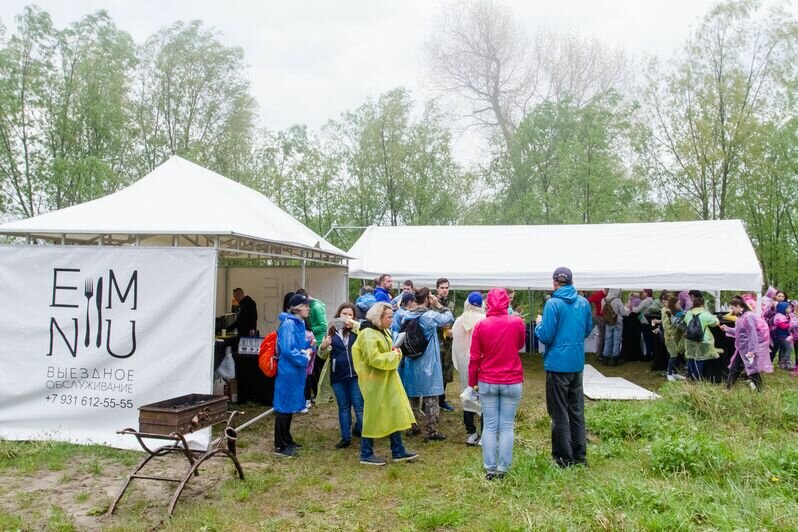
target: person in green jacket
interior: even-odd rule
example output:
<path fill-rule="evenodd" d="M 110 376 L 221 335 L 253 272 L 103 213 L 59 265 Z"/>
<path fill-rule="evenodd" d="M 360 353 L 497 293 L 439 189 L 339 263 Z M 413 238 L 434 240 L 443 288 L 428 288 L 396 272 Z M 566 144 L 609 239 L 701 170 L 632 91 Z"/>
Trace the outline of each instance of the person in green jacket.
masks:
<path fill-rule="evenodd" d="M 393 462 L 414 460 L 418 455 L 405 449 L 401 438 L 402 431 L 409 429 L 415 421 L 411 407 L 397 371 L 402 355 L 398 348 L 394 348 L 390 331 L 394 311 L 389 303 L 377 302 L 367 311 L 367 321 L 362 324 L 358 337 L 352 347 L 352 359 L 358 378 L 358 382 L 364 401 L 364 409 L 362 429 L 360 459 L 361 464 L 382 466 L 387 463 L 373 453 L 373 439 L 389 436 Z"/>
<path fill-rule="evenodd" d="M 690 295 L 692 299 L 692 308 L 685 314 L 685 322 L 688 327 L 694 316 L 698 316 L 703 332 L 703 341 L 692 341 L 685 336 L 684 343 L 687 362 L 687 379 L 695 381 L 703 380 L 704 365 L 707 360 L 718 359 L 719 355 L 714 345 L 714 336 L 708 327 L 716 327 L 720 325 L 719 319 L 704 308 L 705 301 L 701 292 L 697 290 L 691 290 Z"/>
<path fill-rule="evenodd" d="M 303 288 L 299 288 L 296 293 L 304 295 L 310 298 L 309 302 L 310 312 L 308 318 L 310 329 L 316 342 L 316 346 L 320 346 L 328 329 L 326 305 L 320 300 L 314 298 Z M 323 363 L 319 362 L 315 353 L 308 368 L 309 373 L 305 390 L 306 402 L 306 408 L 309 408 L 318 398 L 319 383 L 323 368 Z M 331 397 L 324 398 L 329 400 Z"/>

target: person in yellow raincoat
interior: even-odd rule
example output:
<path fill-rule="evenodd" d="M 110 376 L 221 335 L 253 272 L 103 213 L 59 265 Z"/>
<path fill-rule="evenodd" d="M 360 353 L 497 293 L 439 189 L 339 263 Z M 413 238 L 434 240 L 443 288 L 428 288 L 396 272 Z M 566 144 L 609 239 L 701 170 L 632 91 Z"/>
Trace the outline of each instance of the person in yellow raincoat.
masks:
<path fill-rule="evenodd" d="M 358 383 L 364 399 L 364 407 L 360 459 L 361 464 L 382 466 L 387 463 L 373 453 L 373 439 L 389 436 L 393 462 L 414 460 L 418 455 L 405 449 L 401 436 L 402 431 L 409 429 L 415 420 L 410 404 L 397 371 L 402 355 L 398 348 L 393 348 L 390 331 L 393 315 L 391 304 L 379 302 L 371 307 L 366 315 L 367 321 L 362 324 L 358 337 L 352 348 L 352 360 L 358 376 Z"/>

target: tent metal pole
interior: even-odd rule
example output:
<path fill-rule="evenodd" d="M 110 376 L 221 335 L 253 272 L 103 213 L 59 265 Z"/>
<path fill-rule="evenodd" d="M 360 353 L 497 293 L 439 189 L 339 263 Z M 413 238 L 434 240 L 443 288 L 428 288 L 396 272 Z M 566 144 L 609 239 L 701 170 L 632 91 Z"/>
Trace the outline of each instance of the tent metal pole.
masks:
<path fill-rule="evenodd" d="M 714 292 L 715 298 L 715 312 L 718 313 L 721 311 L 721 303 L 720 299 L 721 293 L 720 291 L 716 291 Z"/>
<path fill-rule="evenodd" d="M 760 292 L 757 292 L 756 299 L 756 303 L 755 314 L 760 317 L 762 316 L 762 304 L 761 300 L 762 296 Z"/>
<path fill-rule="evenodd" d="M 301 266 L 301 286 L 302 288 L 306 288 L 306 261 L 302 259 Z"/>
<path fill-rule="evenodd" d="M 344 283 L 344 301 L 350 301 L 349 294 L 349 275 L 348 270 L 349 272 L 349 259 L 347 258 L 345 262 Z"/>

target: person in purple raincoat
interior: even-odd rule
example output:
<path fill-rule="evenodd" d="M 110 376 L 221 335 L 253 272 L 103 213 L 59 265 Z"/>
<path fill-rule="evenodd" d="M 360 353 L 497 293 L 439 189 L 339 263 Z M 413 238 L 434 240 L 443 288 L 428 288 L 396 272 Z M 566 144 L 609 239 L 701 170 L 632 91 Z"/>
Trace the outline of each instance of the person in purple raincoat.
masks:
<path fill-rule="evenodd" d="M 721 326 L 727 336 L 735 338 L 735 352 L 730 362 L 727 384 L 727 388 L 731 388 L 744 370 L 747 374 L 752 388 L 761 391 L 763 386 L 762 373 L 773 373 L 773 367 L 770 358 L 770 337 L 768 324 L 760 317 L 755 315 L 741 298 L 735 297 L 730 302 L 730 310 L 737 318 L 735 327 Z"/>

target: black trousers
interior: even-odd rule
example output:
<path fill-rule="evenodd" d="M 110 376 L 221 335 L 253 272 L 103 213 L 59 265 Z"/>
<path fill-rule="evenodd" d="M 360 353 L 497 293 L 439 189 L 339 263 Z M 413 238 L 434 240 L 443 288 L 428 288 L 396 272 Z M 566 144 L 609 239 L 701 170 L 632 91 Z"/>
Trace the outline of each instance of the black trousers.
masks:
<path fill-rule="evenodd" d="M 472 434 L 477 432 L 475 421 L 477 414 L 473 412 L 465 411 L 463 413 L 463 419 L 467 434 Z M 482 432 L 482 428 L 484 423 L 481 415 L 480 417 L 480 433 Z"/>
<path fill-rule="evenodd" d="M 283 449 L 294 443 L 294 441 L 290 433 L 290 431 L 293 414 L 279 413 L 275 411 L 275 421 L 274 438 L 275 448 L 279 450 Z"/>
<path fill-rule="evenodd" d="M 584 413 L 584 400 L 582 380 L 583 376 L 582 372 L 568 373 L 546 372 L 546 394 L 547 410 L 552 422 L 552 456 L 557 465 L 565 467 L 580 463 L 586 463 L 586 431 Z"/>
<path fill-rule="evenodd" d="M 744 363 L 742 359 L 743 354 L 738 354 L 734 360 L 729 370 L 727 381 L 727 388 L 731 388 L 745 369 Z M 756 373 L 749 376 L 748 377 L 751 382 L 753 382 L 756 387 L 757 391 L 761 391 L 763 388 L 763 382 L 760 373 Z"/>

